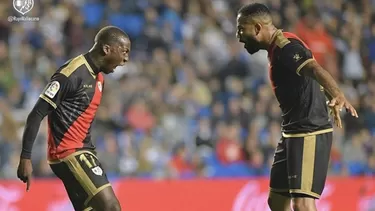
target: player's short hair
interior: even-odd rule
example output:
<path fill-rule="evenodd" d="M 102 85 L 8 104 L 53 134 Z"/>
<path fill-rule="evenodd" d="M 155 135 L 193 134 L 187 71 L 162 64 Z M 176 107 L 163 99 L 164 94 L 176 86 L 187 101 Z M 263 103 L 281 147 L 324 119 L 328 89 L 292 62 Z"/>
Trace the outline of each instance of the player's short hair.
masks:
<path fill-rule="evenodd" d="M 258 3 L 250 3 L 252 4 L 245 5 L 239 9 L 238 14 L 240 14 L 244 17 L 253 18 L 271 19 L 271 12 L 268 7 L 264 4 Z"/>
<path fill-rule="evenodd" d="M 124 39 L 129 39 L 129 37 L 124 31 L 117 27 L 113 26 L 107 26 L 100 29 L 100 31 L 96 34 L 94 42 L 100 45 L 110 44 L 109 45 L 113 44 L 117 44 L 120 40 L 121 39 L 126 38 Z"/>

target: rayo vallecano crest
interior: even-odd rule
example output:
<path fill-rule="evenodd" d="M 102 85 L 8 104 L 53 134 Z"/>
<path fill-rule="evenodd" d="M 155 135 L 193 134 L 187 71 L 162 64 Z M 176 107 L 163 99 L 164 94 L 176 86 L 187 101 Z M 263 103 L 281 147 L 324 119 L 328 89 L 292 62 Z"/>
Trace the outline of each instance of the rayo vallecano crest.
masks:
<path fill-rule="evenodd" d="M 97 84 L 99 91 L 102 92 L 102 83 L 99 81 Z"/>
<path fill-rule="evenodd" d="M 13 6 L 16 11 L 23 15 L 24 15 L 32 10 L 32 9 L 34 5 L 34 0 L 13 0 Z"/>

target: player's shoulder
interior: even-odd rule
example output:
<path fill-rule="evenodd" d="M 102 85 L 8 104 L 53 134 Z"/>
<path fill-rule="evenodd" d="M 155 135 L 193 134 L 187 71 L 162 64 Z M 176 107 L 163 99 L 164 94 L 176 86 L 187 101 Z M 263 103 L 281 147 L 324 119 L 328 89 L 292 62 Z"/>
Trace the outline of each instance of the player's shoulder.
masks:
<path fill-rule="evenodd" d="M 295 34 L 295 33 L 284 31 L 283 34 L 283 36 L 289 40 L 300 40 L 302 39 Z"/>
<path fill-rule="evenodd" d="M 284 32 L 280 30 L 278 30 L 274 36 L 275 36 L 273 39 L 273 47 L 270 49 L 275 49 L 274 53 L 280 53 L 284 51 L 285 51 L 286 48 L 290 48 L 290 46 L 292 46 L 296 44 L 299 44 L 299 40 L 298 36 L 293 33 L 289 32 Z"/>
<path fill-rule="evenodd" d="M 286 47 L 286 49 L 299 48 L 304 48 L 309 49 L 308 45 L 297 35 L 291 32 L 283 32 L 283 37 L 289 41 L 283 46 L 283 48 Z"/>
<path fill-rule="evenodd" d="M 273 54 L 276 55 L 281 56 L 285 56 L 289 54 L 294 54 L 295 52 L 303 50 L 304 51 L 309 49 L 307 45 L 295 34 L 290 32 L 281 32 L 274 42 L 276 46 L 277 46 Z"/>
<path fill-rule="evenodd" d="M 72 78 L 73 75 L 77 75 L 78 74 L 73 74 L 78 72 L 81 70 L 86 68 L 86 66 L 85 64 L 87 63 L 83 55 L 79 55 L 66 61 L 62 66 L 60 66 L 56 72 L 56 74 L 62 75 L 68 78 Z"/>

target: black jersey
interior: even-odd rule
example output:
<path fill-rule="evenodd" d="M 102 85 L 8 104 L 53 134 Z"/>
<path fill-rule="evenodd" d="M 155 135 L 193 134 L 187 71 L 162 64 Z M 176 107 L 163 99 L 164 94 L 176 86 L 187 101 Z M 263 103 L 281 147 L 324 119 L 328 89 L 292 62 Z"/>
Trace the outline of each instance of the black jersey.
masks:
<path fill-rule="evenodd" d="M 51 77 L 50 81 L 39 97 L 49 104 L 55 109 L 48 114 L 48 154 L 49 159 L 60 159 L 80 149 L 95 149 L 91 139 L 90 130 L 97 110 L 101 101 L 104 84 L 104 79 L 102 73 L 95 67 L 90 59 L 87 55 L 81 55 L 69 61 L 57 70 L 57 72 Z"/>
<path fill-rule="evenodd" d="M 299 73 L 306 64 L 314 60 L 313 54 L 305 43 L 294 34 L 279 30 L 274 34 L 272 43 L 268 51 L 268 56 L 270 63 L 269 75 L 274 93 L 280 105 L 282 112 L 282 131 L 284 136 L 296 134 L 327 132 L 332 131 L 332 126 L 329 117 L 324 90 L 313 78 L 302 76 Z"/>

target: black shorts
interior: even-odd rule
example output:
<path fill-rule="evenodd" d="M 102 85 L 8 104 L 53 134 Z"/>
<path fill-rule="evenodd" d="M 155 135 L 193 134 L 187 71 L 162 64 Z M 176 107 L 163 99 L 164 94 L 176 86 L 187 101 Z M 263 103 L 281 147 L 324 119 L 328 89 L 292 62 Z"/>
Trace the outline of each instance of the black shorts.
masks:
<path fill-rule="evenodd" d="M 102 169 L 102 167 L 95 154 L 89 151 L 79 151 L 70 155 L 65 158 L 58 161 L 49 161 L 50 166 L 55 175 L 61 179 L 64 185 L 66 190 L 75 210 L 78 211 L 87 211 L 92 209 L 89 205 L 90 200 L 99 192 L 107 187 L 111 186 L 105 173 Z"/>
<path fill-rule="evenodd" d="M 270 184 L 271 191 L 277 193 L 284 195 L 286 194 L 291 197 L 311 197 L 319 199 L 324 189 L 328 168 L 332 143 L 332 128 L 328 132 L 319 134 L 319 132 L 313 133 L 306 136 L 306 134 L 284 135 L 279 142 L 275 152 L 273 164 L 271 169 Z"/>

